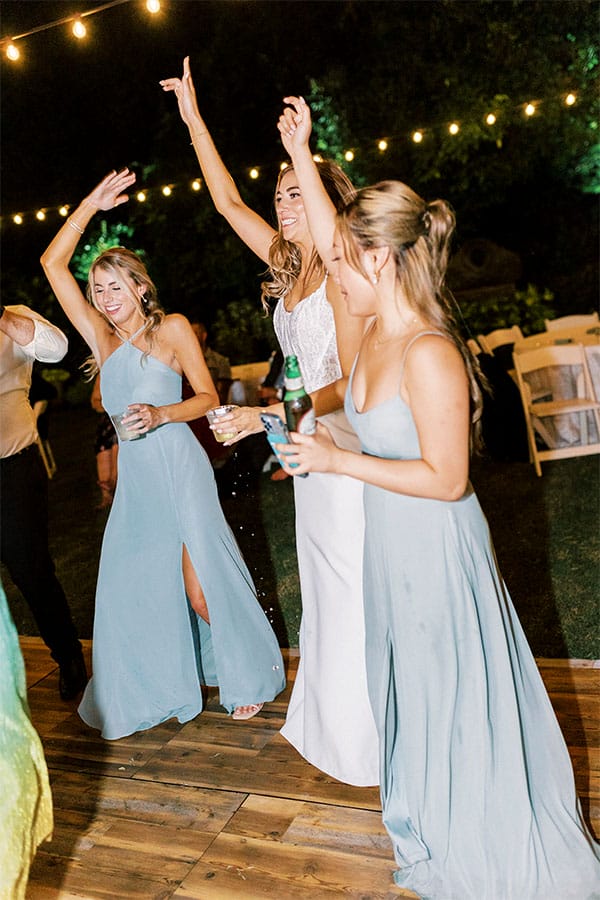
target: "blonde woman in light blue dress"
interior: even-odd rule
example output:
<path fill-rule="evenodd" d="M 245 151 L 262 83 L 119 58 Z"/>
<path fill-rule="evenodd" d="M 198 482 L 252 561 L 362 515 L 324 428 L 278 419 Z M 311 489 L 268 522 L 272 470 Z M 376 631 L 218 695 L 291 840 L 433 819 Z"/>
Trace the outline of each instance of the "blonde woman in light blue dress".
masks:
<path fill-rule="evenodd" d="M 135 176 L 126 169 L 108 174 L 72 213 L 41 258 L 44 270 L 66 314 L 88 344 L 100 374 L 103 406 L 112 417 L 127 410 L 125 423 L 135 439 L 119 439 L 119 468 L 116 492 L 103 539 L 97 587 L 93 639 L 93 673 L 78 710 L 83 720 L 108 739 L 117 739 L 173 718 L 185 723 L 202 711 L 201 684 L 218 685 L 221 705 L 237 719 L 249 719 L 282 690 L 285 682 L 282 658 L 275 635 L 257 599 L 254 585 L 219 504 L 212 466 L 187 423 L 220 403 L 194 332 L 185 316 L 164 314 L 158 304 L 155 289 L 141 260 L 131 251 L 117 247 L 106 251 L 92 263 L 88 283 L 89 303 L 67 267 L 79 239 L 93 215 L 124 203 Z M 182 401 L 182 375 L 187 377 L 194 395 Z"/>
<path fill-rule="evenodd" d="M 383 817 L 397 861 L 396 884 L 425 900 L 591 900 L 600 897 L 599 851 L 581 815 L 568 751 L 538 670 L 497 565 L 488 526 L 468 477 L 470 444 L 476 439 L 481 397 L 470 354 L 455 330 L 443 283 L 454 216 L 444 200 L 427 203 L 401 182 L 388 181 L 361 190 L 339 215 L 334 244 L 336 274 L 350 314 L 370 321 L 350 376 L 337 384 L 349 418 L 360 439 L 361 453 L 340 448 L 322 424 L 315 436 L 291 435 L 296 443 L 278 448 L 288 456 L 287 471 L 343 474 L 365 483 L 365 534 L 364 585 L 368 684 L 380 741 L 380 777 Z M 291 140 L 305 129 L 308 111 L 301 98 L 294 98 L 280 125 Z M 308 206 L 325 200 L 311 170 L 312 160 L 304 143 L 301 185 Z"/>

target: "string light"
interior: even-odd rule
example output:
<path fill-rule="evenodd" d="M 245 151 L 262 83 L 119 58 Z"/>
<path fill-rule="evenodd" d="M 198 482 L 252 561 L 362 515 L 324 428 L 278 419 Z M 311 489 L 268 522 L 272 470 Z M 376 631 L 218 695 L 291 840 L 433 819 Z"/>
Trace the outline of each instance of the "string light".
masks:
<path fill-rule="evenodd" d="M 63 204 L 59 206 L 41 208 L 36 211 L 32 210 L 8 215 L 14 225 L 23 225 L 30 216 L 41 222 L 45 221 L 49 212 L 57 213 L 63 218 L 67 215 L 70 208 L 69 204 Z M 521 103 L 515 106 L 514 110 L 530 116 L 536 113 L 542 101 L 531 101 L 526 104 Z M 573 91 L 568 94 L 560 94 L 558 98 L 561 104 L 571 107 L 577 102 L 577 96 Z M 410 134 L 411 140 L 418 144 L 424 140 L 426 129 L 418 129 Z M 202 185 L 201 179 L 197 178 L 187 183 L 194 192 L 200 192 Z M 148 198 L 148 189 L 140 189 L 135 196 L 139 203 L 144 203 Z M 168 197 L 178 185 L 173 184 L 164 186 L 159 189 L 163 196 Z M 260 176 L 260 167 L 254 167 L 246 171 L 250 178 L 256 181 Z M 389 145 L 388 139 L 380 139 L 377 143 L 378 150 L 383 153 L 388 149 Z M 485 117 L 485 123 L 490 126 L 496 123 L 497 117 L 495 113 L 489 112 Z M 449 133 L 455 134 L 460 130 L 460 126 L 456 121 L 446 128 Z M 356 157 L 354 151 L 348 150 L 344 155 L 348 163 Z M 319 153 L 313 155 L 313 159 L 317 162 L 322 162 L 323 158 Z M 282 162 L 279 166 L 281 171 L 288 167 L 288 162 Z M 433 130 L 434 126 L 430 126 L 426 131 Z M 128 0 L 118 0 L 118 2 L 128 2 Z M 501 142 L 497 142 L 497 146 L 501 147 Z M 151 188 L 150 193 L 155 189 Z"/>
<path fill-rule="evenodd" d="M 72 33 L 79 39 L 85 38 L 87 31 L 83 19 L 124 3 L 128 3 L 132 0 L 111 0 L 99 6 L 75 15 L 66 16 L 31 29 L 21 34 L 0 41 L 0 49 L 3 49 L 8 59 L 14 62 L 20 58 L 20 52 L 16 45 L 16 42 L 40 32 L 46 31 L 52 28 L 64 25 L 71 24 Z M 146 7 L 149 12 L 155 13 L 160 10 L 160 0 L 147 0 Z"/>
<path fill-rule="evenodd" d="M 72 34 L 78 39 L 82 39 L 86 37 L 87 31 L 86 27 L 81 18 L 76 18 L 72 26 Z"/>

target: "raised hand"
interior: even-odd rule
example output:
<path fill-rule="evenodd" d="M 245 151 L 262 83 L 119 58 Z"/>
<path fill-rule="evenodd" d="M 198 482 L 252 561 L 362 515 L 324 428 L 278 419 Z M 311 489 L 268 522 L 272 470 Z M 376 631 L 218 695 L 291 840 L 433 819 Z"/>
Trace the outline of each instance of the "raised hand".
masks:
<path fill-rule="evenodd" d="M 126 192 L 129 187 L 134 184 L 136 177 L 135 173 L 130 172 L 127 167 L 118 172 L 114 170 L 105 177 L 87 197 L 83 203 L 89 206 L 92 206 L 100 210 L 109 210 L 128 201 L 129 198 Z"/>
<path fill-rule="evenodd" d="M 291 157 L 295 150 L 308 145 L 312 129 L 312 125 L 310 109 L 303 97 L 288 96 L 284 98 L 284 103 L 289 104 L 283 111 L 278 122 L 278 126 L 284 147 Z"/>
<path fill-rule="evenodd" d="M 189 56 L 186 56 L 183 65 L 183 73 L 181 79 L 175 77 L 166 79 L 159 82 L 165 92 L 174 92 L 177 98 L 180 114 L 184 122 L 190 127 L 200 116 L 198 108 L 195 90 L 190 69 Z"/>

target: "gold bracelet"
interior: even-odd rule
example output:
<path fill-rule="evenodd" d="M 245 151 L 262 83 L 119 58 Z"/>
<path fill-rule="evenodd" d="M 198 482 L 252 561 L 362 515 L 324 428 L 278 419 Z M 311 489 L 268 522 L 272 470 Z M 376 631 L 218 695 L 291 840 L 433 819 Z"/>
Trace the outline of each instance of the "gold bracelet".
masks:
<path fill-rule="evenodd" d="M 84 229 L 82 228 L 69 217 L 67 220 L 67 223 L 70 227 L 81 235 L 85 234 L 84 233 Z"/>

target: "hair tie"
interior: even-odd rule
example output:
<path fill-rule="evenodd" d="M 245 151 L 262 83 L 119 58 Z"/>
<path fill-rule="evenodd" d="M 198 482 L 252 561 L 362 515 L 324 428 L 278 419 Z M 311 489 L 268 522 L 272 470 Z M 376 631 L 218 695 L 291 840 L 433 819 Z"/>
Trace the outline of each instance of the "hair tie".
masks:
<path fill-rule="evenodd" d="M 432 219 L 431 218 L 431 214 L 428 207 L 426 207 L 422 215 L 421 219 L 425 232 L 425 234 L 429 235 L 431 224 Z"/>

